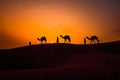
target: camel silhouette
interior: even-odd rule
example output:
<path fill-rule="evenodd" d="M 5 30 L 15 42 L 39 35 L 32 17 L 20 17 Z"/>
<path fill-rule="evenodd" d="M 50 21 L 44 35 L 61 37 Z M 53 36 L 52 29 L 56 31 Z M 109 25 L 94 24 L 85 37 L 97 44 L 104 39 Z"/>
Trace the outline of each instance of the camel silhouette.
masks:
<path fill-rule="evenodd" d="M 99 42 L 99 40 L 97 36 L 92 36 L 89 38 L 90 37 L 85 37 L 92 42 L 90 42 L 91 45 L 93 41 L 95 45 L 95 40 L 96 40 L 98 44 Z"/>
<path fill-rule="evenodd" d="M 71 41 L 71 39 L 69 35 L 65 35 L 65 36 L 60 35 L 60 37 L 64 39 L 64 43 L 67 43 L 67 39 L 70 43 Z"/>
<path fill-rule="evenodd" d="M 37 38 L 37 40 L 41 41 L 42 44 L 44 40 L 45 44 L 47 40 L 45 36 L 44 36 L 40 38 Z"/>

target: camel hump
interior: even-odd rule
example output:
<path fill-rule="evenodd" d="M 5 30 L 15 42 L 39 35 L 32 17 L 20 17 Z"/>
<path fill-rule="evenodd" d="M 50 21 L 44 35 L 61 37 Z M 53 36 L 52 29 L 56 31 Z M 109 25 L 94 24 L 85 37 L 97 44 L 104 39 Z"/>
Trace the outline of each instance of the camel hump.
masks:
<path fill-rule="evenodd" d="M 43 40 L 46 40 L 46 37 L 44 36 L 40 38 Z"/>
<path fill-rule="evenodd" d="M 98 38 L 96 35 L 92 37 L 97 38 Z"/>
<path fill-rule="evenodd" d="M 69 37 L 71 36 L 67 35 L 65 36 L 69 36 Z"/>
<path fill-rule="evenodd" d="M 91 39 L 97 39 L 98 41 L 98 37 L 96 36 L 92 36 Z"/>
<path fill-rule="evenodd" d="M 70 38 L 70 36 L 69 35 L 65 35 L 65 37 Z"/>
<path fill-rule="evenodd" d="M 93 37 L 97 37 L 95 34 Z"/>
<path fill-rule="evenodd" d="M 43 38 L 47 38 L 44 36 L 40 37 Z"/>

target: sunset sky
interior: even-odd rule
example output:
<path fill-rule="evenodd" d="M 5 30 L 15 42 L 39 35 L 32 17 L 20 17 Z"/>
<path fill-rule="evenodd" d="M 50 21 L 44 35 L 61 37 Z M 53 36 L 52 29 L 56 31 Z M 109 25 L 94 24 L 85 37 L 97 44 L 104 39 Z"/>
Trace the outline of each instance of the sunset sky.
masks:
<path fill-rule="evenodd" d="M 37 41 L 37 37 L 46 36 L 47 38 L 47 42 L 50 43 L 55 43 L 56 41 L 56 37 L 58 36 L 60 40 L 60 42 L 63 42 L 63 38 L 62 40 L 59 35 L 70 35 L 73 44 L 83 44 L 83 38 L 86 36 L 98 35 L 100 42 L 104 42 L 120 40 L 120 0 L 0 0 L 0 49 L 4 49 L 17 47 L 24 46 L 28 45 L 29 40 L 30 41 L 34 44 L 38 44 L 41 42 Z M 86 42 L 89 43 L 89 41 Z"/>

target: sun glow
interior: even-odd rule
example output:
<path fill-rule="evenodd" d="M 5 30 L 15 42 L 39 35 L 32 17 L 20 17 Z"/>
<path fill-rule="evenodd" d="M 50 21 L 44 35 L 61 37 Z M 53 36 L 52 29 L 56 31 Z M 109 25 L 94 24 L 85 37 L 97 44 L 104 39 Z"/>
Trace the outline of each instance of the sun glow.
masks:
<path fill-rule="evenodd" d="M 1 16 L 0 20 L 2 24 L 0 27 L 2 29 L 0 32 L 0 36 L 2 33 L 4 37 L 5 34 L 5 41 L 4 38 L 1 38 L 4 43 L 11 43 L 8 38 L 9 36 L 13 42 L 17 41 L 24 42 L 18 46 L 28 45 L 28 42 L 31 41 L 33 45 L 34 44 L 39 44 L 40 42 L 36 39 L 39 37 L 46 36 L 47 38 L 47 43 L 56 43 L 56 39 L 58 35 L 59 39 L 59 42 L 62 43 L 65 41 L 59 36 L 62 35 L 70 35 L 71 37 L 71 43 L 76 44 L 83 44 L 83 39 L 87 36 L 97 35 L 100 39 L 101 42 L 106 40 L 107 41 L 115 39 L 119 39 L 117 38 L 119 37 L 115 38 L 113 34 L 112 33 L 113 36 L 108 38 L 106 35 L 108 36 L 109 33 L 106 34 L 106 31 L 109 31 L 110 27 L 109 29 L 110 23 L 114 22 L 111 20 L 114 19 L 110 16 L 113 15 L 109 9 L 103 9 L 102 7 L 102 10 L 98 8 L 98 9 L 92 5 L 88 5 L 79 3 L 74 4 L 62 3 L 52 3 L 42 2 L 38 4 L 39 3 L 30 3 L 30 4 L 18 2 L 13 4 L 9 3 L 9 6 L 2 5 L 1 9 L 0 18 Z M 15 39 L 12 40 L 12 37 L 13 38 Z M 87 41 L 88 43 L 90 42 L 88 41 Z"/>

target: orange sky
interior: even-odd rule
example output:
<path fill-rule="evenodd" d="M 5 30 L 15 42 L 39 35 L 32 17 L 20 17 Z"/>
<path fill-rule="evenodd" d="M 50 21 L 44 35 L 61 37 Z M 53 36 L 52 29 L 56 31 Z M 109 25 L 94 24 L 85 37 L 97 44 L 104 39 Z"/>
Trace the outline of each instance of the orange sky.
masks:
<path fill-rule="evenodd" d="M 67 35 L 66 34 L 71 36 L 72 42 L 74 44 L 83 44 L 83 39 L 85 36 L 89 36 L 96 35 L 99 37 L 101 42 L 104 42 L 116 40 L 120 40 L 120 39 L 119 35 L 120 31 L 119 15 L 117 10 L 118 6 L 114 6 L 118 4 L 110 2 L 109 5 L 107 2 L 101 3 L 103 2 L 94 2 L 94 1 L 89 3 L 85 2 L 79 2 L 75 1 L 67 2 L 60 0 L 58 1 L 60 2 L 55 1 L 51 2 L 46 0 L 47 1 L 41 1 L 37 2 L 37 0 L 24 0 L 26 1 L 20 0 L 14 0 L 10 2 L 11 1 L 7 0 L 5 1 L 1 1 L 0 10 L 1 10 L 0 15 L 0 49 L 7 48 L 11 48 L 15 47 L 28 45 L 28 41 L 32 41 L 32 44 L 39 44 L 39 41 L 37 41 L 36 37 L 46 36 L 48 40 L 47 43 L 56 42 L 56 37 L 60 35 L 60 34 L 65 35 Z M 60 38 L 60 42 L 63 42 L 63 39 Z M 86 42 L 89 43 L 89 41 Z"/>

